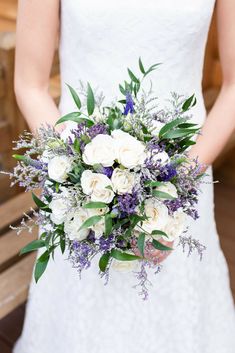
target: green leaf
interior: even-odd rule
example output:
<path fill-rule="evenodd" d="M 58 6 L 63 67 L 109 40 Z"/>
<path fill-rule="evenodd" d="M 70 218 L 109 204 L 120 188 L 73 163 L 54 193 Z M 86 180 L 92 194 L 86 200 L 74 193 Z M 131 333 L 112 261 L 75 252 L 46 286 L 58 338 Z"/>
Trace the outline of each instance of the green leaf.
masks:
<path fill-rule="evenodd" d="M 106 208 L 107 206 L 108 205 L 102 202 L 90 202 L 86 204 L 83 207 L 83 208 L 88 209 L 95 209 Z"/>
<path fill-rule="evenodd" d="M 87 126 L 89 127 L 93 125 L 94 125 L 94 123 L 93 121 L 83 117 L 83 118 L 80 117 L 82 113 L 78 112 L 72 112 L 62 117 L 57 121 L 55 125 L 57 125 L 67 121 L 71 121 L 75 122 L 79 124 L 85 122 L 86 122 Z"/>
<path fill-rule="evenodd" d="M 153 71 L 160 65 L 162 64 L 160 63 L 159 63 L 152 65 L 145 73 L 144 78 L 146 76 Z"/>
<path fill-rule="evenodd" d="M 23 248 L 20 251 L 20 255 L 26 254 L 27 253 L 38 250 L 40 248 L 45 247 L 45 241 L 38 239 L 39 240 L 35 240 L 28 244 Z"/>
<path fill-rule="evenodd" d="M 103 254 L 100 259 L 99 262 L 99 267 L 102 272 L 106 272 L 105 271 L 108 265 L 110 257 L 110 253 L 109 252 L 104 254 Z"/>
<path fill-rule="evenodd" d="M 140 56 L 139 61 L 139 65 L 140 71 L 144 74 L 145 74 L 145 70 Z"/>
<path fill-rule="evenodd" d="M 71 86 L 67 84 L 68 87 L 75 103 L 79 110 L 81 109 L 81 101 L 77 93 L 76 92 Z"/>
<path fill-rule="evenodd" d="M 65 236 L 63 235 L 61 236 L 60 237 L 60 247 L 62 254 L 64 254 L 66 246 Z"/>
<path fill-rule="evenodd" d="M 162 185 L 163 183 L 164 182 L 155 181 L 147 180 L 149 181 L 145 181 L 145 185 L 151 187 L 157 187 Z"/>
<path fill-rule="evenodd" d="M 164 139 L 164 134 L 165 134 L 169 131 L 181 124 L 185 122 L 185 118 L 178 118 L 164 125 L 161 129 L 159 133 L 159 137 L 161 138 L 163 137 Z"/>
<path fill-rule="evenodd" d="M 169 251 L 174 249 L 172 248 L 171 248 L 167 246 L 166 246 L 160 242 L 154 239 L 152 240 L 152 244 L 154 247 L 155 248 L 162 251 Z"/>
<path fill-rule="evenodd" d="M 112 230 L 112 218 L 110 214 L 105 214 L 105 234 L 106 236 L 110 235 L 110 234 Z"/>
<path fill-rule="evenodd" d="M 79 230 L 85 229 L 95 225 L 96 224 L 102 219 L 102 216 L 98 215 L 94 215 L 96 216 L 93 216 L 87 219 L 82 225 Z"/>
<path fill-rule="evenodd" d="M 119 85 L 119 89 L 121 93 L 125 96 L 126 95 L 126 91 L 122 85 L 120 83 Z"/>
<path fill-rule="evenodd" d="M 41 200 L 33 193 L 32 192 L 32 196 L 33 200 L 37 206 L 41 209 L 48 208 L 48 205 L 46 204 Z"/>
<path fill-rule="evenodd" d="M 40 256 L 42 257 L 39 257 L 36 263 L 34 273 L 34 277 L 37 284 L 38 281 L 41 277 L 45 271 L 47 267 L 49 261 L 50 255 L 48 251 L 47 251 Z"/>
<path fill-rule="evenodd" d="M 23 155 L 22 155 L 15 154 L 11 156 L 18 161 L 21 161 L 27 164 L 28 164 L 27 161 L 28 159 L 29 158 Z"/>
<path fill-rule="evenodd" d="M 138 248 L 142 256 L 144 257 L 144 253 L 145 241 L 145 233 L 141 233 L 138 238 L 137 243 Z"/>
<path fill-rule="evenodd" d="M 95 107 L 95 100 L 93 91 L 89 83 L 87 83 L 87 111 L 89 116 L 93 114 Z"/>
<path fill-rule="evenodd" d="M 168 235 L 164 232 L 159 230 L 154 230 L 154 232 L 153 230 L 151 234 L 154 235 L 160 235 L 164 237 L 167 237 L 168 239 Z"/>
<path fill-rule="evenodd" d="M 167 199 L 171 200 L 176 198 L 174 197 L 169 194 L 168 193 L 156 190 L 153 190 L 152 194 L 154 194 L 152 195 L 158 198 Z"/>
<path fill-rule="evenodd" d="M 116 249 L 112 249 L 111 252 L 111 256 L 117 260 L 122 261 L 132 261 L 140 259 L 140 257 L 138 256 L 127 253 L 121 251 Z"/>
<path fill-rule="evenodd" d="M 193 123 L 183 123 L 177 126 L 180 128 L 189 128 L 197 126 L 199 124 Z"/>
<path fill-rule="evenodd" d="M 80 140 L 79 142 L 78 138 L 75 138 L 73 145 L 74 150 L 78 153 L 80 154 L 81 151 L 80 146 Z"/>
<path fill-rule="evenodd" d="M 128 68 L 128 73 L 132 81 L 138 84 L 140 83 L 139 79 L 135 76 L 133 72 Z"/>
<path fill-rule="evenodd" d="M 192 96 L 185 100 L 184 105 L 183 103 L 182 110 L 185 112 L 189 110 L 189 109 L 196 105 L 197 100 L 196 99 L 195 94 L 192 95 Z"/>
<path fill-rule="evenodd" d="M 194 135 L 200 130 L 198 129 L 177 129 L 170 131 L 165 134 L 164 134 L 163 138 L 166 139 L 171 139 L 182 138 L 190 135 Z"/>

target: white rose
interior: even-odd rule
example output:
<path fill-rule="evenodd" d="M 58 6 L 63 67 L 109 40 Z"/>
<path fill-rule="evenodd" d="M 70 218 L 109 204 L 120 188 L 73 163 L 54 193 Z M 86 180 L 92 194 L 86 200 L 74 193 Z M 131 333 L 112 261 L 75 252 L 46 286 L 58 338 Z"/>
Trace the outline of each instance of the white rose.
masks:
<path fill-rule="evenodd" d="M 116 168 L 113 173 L 111 179 L 113 186 L 113 190 L 119 194 L 130 193 L 131 193 L 135 184 L 135 174 L 130 172 L 127 170 L 123 170 L 119 168 Z"/>
<path fill-rule="evenodd" d="M 139 266 L 139 262 L 138 260 L 130 261 L 121 261 L 114 259 L 112 262 L 111 268 L 115 271 L 118 272 L 128 272 L 137 271 Z"/>
<path fill-rule="evenodd" d="M 173 216 L 170 216 L 168 222 L 165 227 L 164 231 L 168 236 L 168 238 L 164 238 L 170 241 L 173 241 L 181 235 L 186 227 L 186 223 L 187 217 L 185 213 L 181 211 L 178 211 L 174 213 Z"/>
<path fill-rule="evenodd" d="M 165 124 L 159 121 L 155 120 L 153 120 L 152 123 L 151 129 L 152 127 L 151 134 L 154 136 L 158 136 L 160 131 Z"/>
<path fill-rule="evenodd" d="M 142 227 L 146 232 L 151 233 L 155 230 L 159 230 L 163 231 L 163 230 L 167 223 L 169 218 L 168 210 L 166 206 L 162 203 L 155 199 L 148 199 L 145 203 L 145 212 L 147 217 L 150 217 L 145 221 L 143 222 Z M 156 235 L 152 236 L 158 240 L 161 236 Z"/>
<path fill-rule="evenodd" d="M 110 180 L 106 175 L 98 173 L 93 173 L 93 172 L 89 170 L 85 170 L 82 174 L 81 179 L 81 184 L 83 191 L 86 195 L 90 195 L 91 199 L 91 201 L 96 201 L 100 202 L 109 203 L 113 200 L 114 194 L 114 192 L 108 187 L 112 187 L 112 184 Z"/>
<path fill-rule="evenodd" d="M 66 180 L 68 176 L 68 172 L 70 172 L 72 168 L 72 159 L 64 155 L 60 156 L 56 156 L 48 161 L 48 172 L 49 178 L 60 183 L 62 183 Z"/>
<path fill-rule="evenodd" d="M 73 212 L 72 219 L 68 220 L 65 221 L 64 230 L 70 240 L 75 240 L 75 239 L 80 241 L 85 239 L 88 235 L 90 230 L 89 228 L 80 230 L 80 228 L 85 221 L 89 218 L 88 212 L 81 208 Z"/>
<path fill-rule="evenodd" d="M 91 165 L 100 164 L 104 166 L 105 167 L 112 166 L 116 157 L 114 141 L 112 137 L 108 135 L 103 134 L 99 134 L 89 143 L 85 146 L 83 156 L 83 160 L 86 164 Z"/>
<path fill-rule="evenodd" d="M 61 193 L 55 195 L 49 205 L 49 209 L 50 208 L 52 212 L 50 215 L 51 220 L 56 224 L 60 224 L 64 222 L 69 216 L 68 212 L 69 213 L 72 207 L 73 202 L 74 200 L 71 196 L 68 191 L 69 190 L 64 187 L 60 187 L 60 189 Z"/>
<path fill-rule="evenodd" d="M 115 141 L 116 150 L 117 158 L 118 162 L 125 167 L 130 169 L 143 164 L 147 156 L 145 152 L 145 145 L 129 134 L 121 130 L 115 130 L 111 133 Z"/>
<path fill-rule="evenodd" d="M 154 152 L 154 151 L 148 156 L 152 156 L 151 157 L 154 162 L 160 162 L 162 164 L 166 164 L 170 161 L 170 157 L 169 156 L 165 151 L 159 152 Z"/>
<path fill-rule="evenodd" d="M 61 197 L 53 199 L 50 203 L 49 206 L 52 212 L 50 215 L 50 217 L 53 223 L 58 224 L 56 225 L 63 223 L 66 219 L 67 218 L 68 206 L 65 201 L 64 198 Z"/>
<path fill-rule="evenodd" d="M 161 185 L 157 186 L 156 189 L 158 191 L 160 191 L 168 194 L 174 198 L 177 198 L 178 196 L 177 190 L 175 186 L 176 185 L 174 185 L 170 182 L 163 182 L 165 183 L 161 183 Z"/>

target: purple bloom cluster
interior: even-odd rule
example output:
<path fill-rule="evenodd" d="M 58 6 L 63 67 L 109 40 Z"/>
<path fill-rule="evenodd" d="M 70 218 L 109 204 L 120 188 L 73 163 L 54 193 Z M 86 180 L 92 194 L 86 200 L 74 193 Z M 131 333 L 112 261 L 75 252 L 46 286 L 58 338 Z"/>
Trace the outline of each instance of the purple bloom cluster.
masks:
<path fill-rule="evenodd" d="M 107 252 L 111 250 L 114 247 L 115 243 L 115 239 L 113 235 L 111 233 L 111 235 L 107 237 L 105 236 L 101 236 L 98 240 L 99 251 L 103 252 Z"/>
<path fill-rule="evenodd" d="M 72 252 L 69 258 L 73 265 L 73 267 L 77 269 L 80 275 L 81 275 L 82 270 L 87 269 L 90 267 L 92 258 L 96 253 L 96 251 L 94 247 L 88 242 L 80 242 L 76 240 L 74 240 L 72 244 Z"/>
<path fill-rule="evenodd" d="M 159 168 L 160 169 L 160 173 L 158 177 L 159 182 L 160 181 L 167 182 L 169 181 L 177 175 L 177 171 L 174 165 L 170 164 L 168 164 L 164 166 Z"/>
<path fill-rule="evenodd" d="M 118 207 L 121 212 L 125 215 L 130 215 L 135 213 L 136 209 L 137 206 L 139 202 L 138 193 L 136 190 L 133 190 L 132 194 L 128 193 L 121 195 L 118 196 Z"/>
<path fill-rule="evenodd" d="M 87 130 L 87 132 L 88 136 L 92 139 L 98 135 L 101 134 L 106 134 L 108 133 L 106 124 L 98 123 L 94 125 Z"/>
<path fill-rule="evenodd" d="M 124 111 L 124 113 L 123 113 L 125 116 L 129 114 L 129 113 L 133 114 L 134 112 L 134 102 L 132 96 L 130 92 L 127 92 L 126 97 L 126 103 Z"/>

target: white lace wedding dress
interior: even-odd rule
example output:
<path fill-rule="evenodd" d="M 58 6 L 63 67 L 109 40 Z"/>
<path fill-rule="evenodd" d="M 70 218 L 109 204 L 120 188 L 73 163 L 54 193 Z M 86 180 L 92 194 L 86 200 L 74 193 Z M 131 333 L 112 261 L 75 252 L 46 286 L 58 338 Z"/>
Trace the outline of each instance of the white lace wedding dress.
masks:
<path fill-rule="evenodd" d="M 97 274 L 98 269 L 94 266 L 84 273 L 81 281 L 69 262 L 59 256 L 50 264 L 46 273 L 36 286 L 32 282 L 23 333 L 15 348 L 13 353 L 158 353 L 235 353 L 235 321 L 234 308 L 229 283 L 227 266 L 219 244 L 214 218 L 213 189 L 212 184 L 206 184 L 198 206 L 201 218 L 191 225 L 189 233 L 208 247 L 202 263 L 196 254 L 188 258 L 179 247 L 165 262 L 162 272 L 156 275 L 151 275 L 152 286 L 148 302 L 143 302 L 132 287 L 135 281 L 130 273 L 113 272 L 108 286 L 104 286 Z M 206 116 L 201 89 L 201 82 L 205 45 L 215 0 L 118 0 L 61 0 L 61 40 L 60 47 L 62 90 L 60 108 L 62 115 L 74 109 L 74 105 L 65 84 L 66 83 L 78 88 L 80 79 L 102 89 L 109 100 L 118 96 L 118 83 L 127 78 L 126 66 L 137 72 L 138 57 L 141 56 L 146 66 L 159 62 L 163 63 L 152 76 L 155 90 L 161 101 L 168 96 L 170 91 L 190 95 L 195 92 L 199 103 L 194 110 L 194 120 L 201 124 Z"/>

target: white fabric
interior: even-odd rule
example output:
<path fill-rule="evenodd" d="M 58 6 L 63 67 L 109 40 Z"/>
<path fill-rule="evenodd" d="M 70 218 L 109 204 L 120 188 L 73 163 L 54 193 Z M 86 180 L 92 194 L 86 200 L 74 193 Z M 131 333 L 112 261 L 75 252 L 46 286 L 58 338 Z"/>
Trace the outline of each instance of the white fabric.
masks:
<path fill-rule="evenodd" d="M 25 324 L 22 336 L 15 348 L 14 353 L 141 353 L 235 353 L 235 320 L 233 303 L 229 285 L 227 266 L 220 247 L 214 220 L 213 187 L 209 184 L 204 186 L 199 205 L 200 219 L 191 225 L 190 234 L 207 246 L 207 250 L 204 260 L 200 262 L 197 255 L 193 255 L 188 259 L 179 247 L 165 262 L 161 274 L 150 276 L 153 284 L 148 301 L 143 303 L 132 286 L 135 281 L 130 273 L 113 272 L 108 287 L 97 276 L 98 269 L 94 266 L 85 273 L 81 282 L 69 262 L 57 256 L 38 285 L 32 284 L 30 292 Z M 141 56 L 146 66 L 158 62 L 163 63 L 152 77 L 156 92 L 161 101 L 172 91 L 190 95 L 195 92 L 199 101 L 194 111 L 194 120 L 201 124 L 206 116 L 201 91 L 201 84 L 204 50 L 210 21 L 215 0 L 145 0 L 62 0 L 61 16 L 62 20 L 60 56 L 61 60 L 62 96 L 60 104 L 61 113 L 65 114 L 73 109 L 74 105 L 68 93 L 65 83 L 78 87 L 80 79 L 100 88 L 108 94 L 107 101 L 118 95 L 117 83 L 127 78 L 126 65 L 137 72 L 137 57 Z"/>

